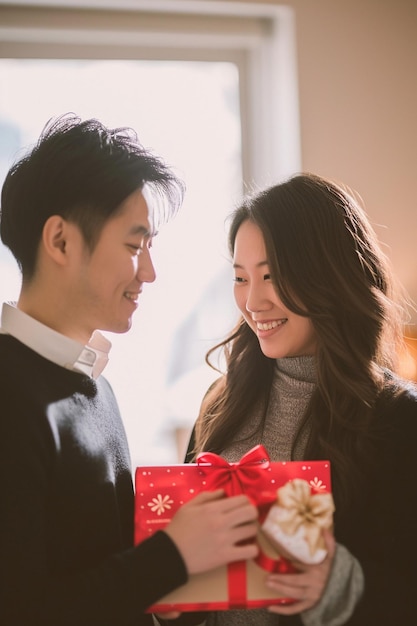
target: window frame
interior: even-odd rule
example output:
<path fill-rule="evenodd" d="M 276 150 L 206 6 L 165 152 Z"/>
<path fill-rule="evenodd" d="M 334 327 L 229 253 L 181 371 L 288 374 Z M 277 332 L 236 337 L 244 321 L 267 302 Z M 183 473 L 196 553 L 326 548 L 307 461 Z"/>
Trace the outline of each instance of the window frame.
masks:
<path fill-rule="evenodd" d="M 0 58 L 75 58 L 169 60 L 228 61 L 235 63 L 239 70 L 241 124 L 243 191 L 272 184 L 301 169 L 301 155 L 294 12 L 290 7 L 243 2 L 220 2 L 212 0 L 104 0 L 15 0 L 12 7 L 8 2 L 0 2 Z"/>

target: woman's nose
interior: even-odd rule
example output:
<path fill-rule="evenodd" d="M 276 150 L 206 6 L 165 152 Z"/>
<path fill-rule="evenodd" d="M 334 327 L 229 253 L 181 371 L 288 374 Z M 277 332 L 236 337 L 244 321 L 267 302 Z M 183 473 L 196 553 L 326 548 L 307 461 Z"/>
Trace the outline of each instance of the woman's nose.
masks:
<path fill-rule="evenodd" d="M 267 297 L 267 295 L 261 287 L 257 286 L 253 286 L 249 288 L 248 296 L 246 302 L 246 310 L 250 313 L 255 313 L 261 311 L 270 309 L 271 304 Z"/>

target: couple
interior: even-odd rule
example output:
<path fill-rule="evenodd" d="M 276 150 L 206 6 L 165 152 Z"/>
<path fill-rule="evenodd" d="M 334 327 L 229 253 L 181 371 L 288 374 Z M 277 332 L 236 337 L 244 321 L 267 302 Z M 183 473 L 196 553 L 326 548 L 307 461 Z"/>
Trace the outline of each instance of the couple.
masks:
<path fill-rule="evenodd" d="M 143 148 L 131 128 L 109 129 L 96 120 L 83 120 L 66 114 L 47 125 L 34 149 L 10 168 L 1 192 L 1 241 L 13 252 L 23 277 L 17 304 L 3 304 L 0 339 L 0 470 L 2 507 L 0 513 L 0 623 L 9 626 L 130 626 L 158 621 L 176 624 L 305 624 L 369 626 L 412 622 L 412 592 L 417 551 L 413 453 L 417 432 L 417 391 L 395 375 L 395 343 L 402 333 L 400 310 L 392 298 L 392 279 L 367 217 L 350 194 L 337 185 L 310 174 L 300 175 L 249 198 L 233 213 L 229 234 L 236 303 L 242 314 L 239 324 L 219 347 L 226 352 L 227 370 L 207 392 L 190 441 L 188 461 L 204 450 L 213 450 L 233 462 L 256 443 L 263 443 L 274 460 L 326 458 L 332 462 L 336 509 L 335 533 L 324 536 L 329 554 L 320 565 L 300 565 L 297 574 L 270 574 L 265 583 L 278 594 L 296 598 L 295 604 L 254 611 L 150 616 L 145 609 L 195 574 L 235 560 L 255 558 L 256 509 L 244 495 L 224 499 L 222 491 L 200 494 L 180 509 L 166 528 L 138 546 L 133 546 L 133 490 L 128 446 L 115 397 L 103 374 L 111 344 L 98 331 L 128 332 L 144 284 L 156 280 L 151 255 L 152 240 L 161 224 L 174 216 L 182 201 L 183 185 L 161 159 Z M 163 204 L 151 202 L 154 195 L 164 198 Z"/>

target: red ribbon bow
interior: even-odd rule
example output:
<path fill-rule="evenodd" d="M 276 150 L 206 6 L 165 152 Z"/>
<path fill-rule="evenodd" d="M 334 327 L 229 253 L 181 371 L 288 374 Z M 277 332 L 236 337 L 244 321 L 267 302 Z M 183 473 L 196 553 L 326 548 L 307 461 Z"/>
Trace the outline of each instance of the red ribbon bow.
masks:
<path fill-rule="evenodd" d="M 230 463 L 215 453 L 207 452 L 200 453 L 197 458 L 198 468 L 206 474 L 206 483 L 208 487 L 216 489 L 223 488 L 228 496 L 236 495 L 242 493 L 246 494 L 255 502 L 259 504 L 260 497 L 262 489 L 263 471 L 269 467 L 270 463 L 269 457 L 265 448 L 261 445 L 257 445 L 246 453 L 237 463 Z"/>

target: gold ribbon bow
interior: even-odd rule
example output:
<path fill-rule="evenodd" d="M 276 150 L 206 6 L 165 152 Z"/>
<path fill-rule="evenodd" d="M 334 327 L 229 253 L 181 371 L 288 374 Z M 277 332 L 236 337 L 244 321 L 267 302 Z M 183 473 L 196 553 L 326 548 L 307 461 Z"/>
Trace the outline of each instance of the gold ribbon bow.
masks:
<path fill-rule="evenodd" d="M 322 529 L 331 528 L 333 519 L 334 505 L 331 493 L 312 493 L 310 486 L 307 481 L 300 479 L 293 479 L 277 490 L 278 500 L 278 505 L 285 509 L 285 518 L 280 520 L 279 524 L 281 528 L 286 534 L 293 535 L 302 526 L 304 527 L 305 537 L 311 554 L 313 555 L 319 547 L 323 547 Z"/>

